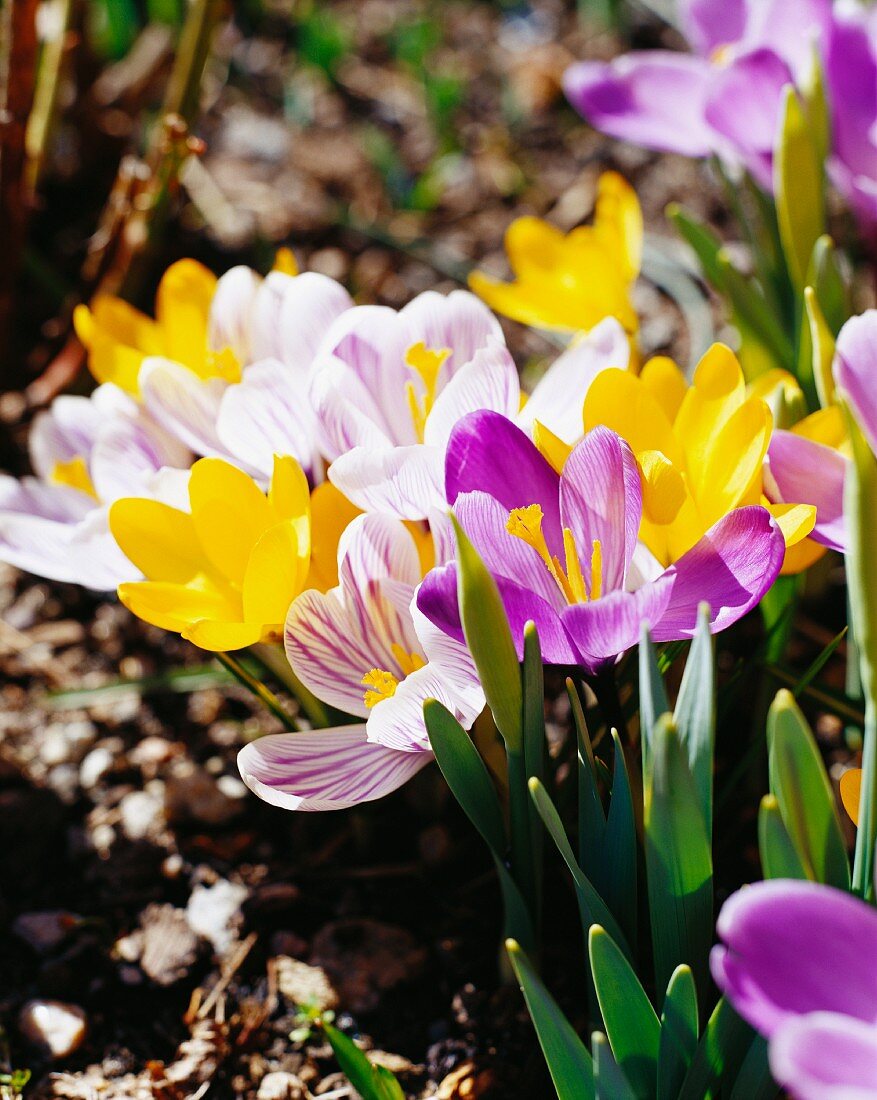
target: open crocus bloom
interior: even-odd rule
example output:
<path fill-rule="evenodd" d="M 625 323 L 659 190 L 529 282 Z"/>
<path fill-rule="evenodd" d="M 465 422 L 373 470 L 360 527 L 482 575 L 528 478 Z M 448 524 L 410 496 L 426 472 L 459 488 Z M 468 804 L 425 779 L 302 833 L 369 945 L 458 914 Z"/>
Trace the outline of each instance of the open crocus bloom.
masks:
<path fill-rule="evenodd" d="M 238 762 L 243 779 L 257 795 L 278 806 L 309 810 L 341 808 L 383 796 L 398 787 L 432 759 L 423 718 L 423 703 L 430 698 L 440 699 L 467 729 L 484 707 L 484 698 L 467 647 L 441 633 L 419 613 L 414 602 L 423 567 L 415 540 L 401 521 L 370 514 L 354 520 L 340 541 L 338 558 L 339 586 L 328 593 L 305 592 L 293 602 L 285 625 L 286 651 L 292 668 L 304 684 L 320 698 L 350 713 L 367 718 L 366 724 L 311 733 L 265 736 L 242 750 Z"/>
<path fill-rule="evenodd" d="M 774 1078 L 798 1100 L 864 1100 L 877 1094 L 877 914 L 867 903 L 834 888 L 804 881 L 776 880 L 742 888 L 723 905 L 716 928 L 724 944 L 714 948 L 710 963 L 714 978 L 739 1013 L 769 1040 L 770 1065 Z"/>
<path fill-rule="evenodd" d="M 643 474 L 643 524 L 639 536 L 663 566 L 678 560 L 717 522 L 735 508 L 753 504 L 765 504 L 780 525 L 788 547 L 800 542 L 813 529 L 817 509 L 807 496 L 805 505 L 796 501 L 771 503 L 764 492 L 763 468 L 772 429 L 772 414 L 763 398 L 747 395 L 742 369 L 730 349 L 717 343 L 702 357 L 689 387 L 679 369 L 667 358 L 656 358 L 647 363 L 639 376 L 616 370 L 603 371 L 592 383 L 584 403 L 584 428 L 607 425 L 630 443 Z"/>
<path fill-rule="evenodd" d="M 716 154 L 729 164 L 744 164 L 764 188 L 771 190 L 771 161 L 784 85 L 803 81 L 812 59 L 813 42 L 826 35 L 831 22 L 831 0 L 689 0 L 679 5 L 681 28 L 695 52 L 688 54 L 659 50 L 632 52 L 609 62 L 582 62 L 572 66 L 564 76 L 564 88 L 572 105 L 597 129 L 613 137 L 650 148 L 700 157 Z"/>
<path fill-rule="evenodd" d="M 135 498 L 118 499 L 110 509 L 110 528 L 122 550 L 148 580 L 119 585 L 119 598 L 128 609 L 147 622 L 179 633 L 200 647 L 214 651 L 234 650 L 263 641 L 278 641 L 289 604 L 305 585 L 311 558 L 310 504 L 307 478 L 293 458 L 277 456 L 267 496 L 247 474 L 220 459 L 202 459 L 193 465 L 189 481 L 189 513 L 154 500 Z"/>
<path fill-rule="evenodd" d="M 479 270 L 469 275 L 469 286 L 495 311 L 528 325 L 574 332 L 590 330 L 605 317 L 615 317 L 630 335 L 637 331 L 637 317 L 630 300 L 630 290 L 640 271 L 643 233 L 642 214 L 635 192 L 618 173 L 608 172 L 600 176 L 593 225 L 576 228 L 566 235 L 546 222 L 534 217 L 517 218 L 508 228 L 504 242 L 514 278 L 510 283 L 499 282 Z"/>
<path fill-rule="evenodd" d="M 50 579 L 80 584 L 99 591 L 112 591 L 122 581 L 137 579 L 139 571 L 120 551 L 108 529 L 107 508 L 116 498 L 133 494 L 164 497 L 177 491 L 177 480 L 184 477 L 192 458 L 189 451 L 155 423 L 137 403 L 114 385 L 104 384 L 89 397 L 62 396 L 35 419 L 29 438 L 30 460 L 36 476 L 17 479 L 0 474 L 0 560 Z"/>
<path fill-rule="evenodd" d="M 640 473 L 630 446 L 610 429 L 596 428 L 574 447 L 559 474 L 520 429 L 501 415 L 484 411 L 465 417 L 452 434 L 447 456 L 447 495 L 460 523 L 497 581 L 520 655 L 525 622 L 534 620 L 547 663 L 578 664 L 595 673 L 637 643 L 642 622 L 647 623 L 657 641 L 690 637 L 695 629 L 698 604 L 709 603 L 712 630 L 725 629 L 755 605 L 777 576 L 785 549 L 781 531 L 767 510 L 758 506 L 743 507 L 721 517 L 688 551 L 666 570 L 638 540 L 642 514 Z M 462 638 L 457 599 L 456 567 L 452 564 L 432 570 L 421 586 L 417 606 L 451 637 Z"/>
<path fill-rule="evenodd" d="M 445 297 L 432 291 L 420 295 L 398 313 L 386 307 L 364 306 L 348 310 L 329 330 L 312 369 L 310 394 L 320 425 L 321 450 L 332 462 L 328 477 L 359 508 L 407 519 L 424 519 L 437 508 L 444 508 L 444 455 L 452 428 L 466 413 L 485 408 L 516 417 L 522 404 L 517 368 L 504 344 L 497 320 L 474 295 L 458 290 Z M 558 359 L 540 381 L 521 414 L 522 422 L 539 422 L 563 439 L 569 435 L 570 411 L 582 399 L 593 377 L 608 365 L 626 367 L 630 349 L 622 327 L 610 317 Z"/>

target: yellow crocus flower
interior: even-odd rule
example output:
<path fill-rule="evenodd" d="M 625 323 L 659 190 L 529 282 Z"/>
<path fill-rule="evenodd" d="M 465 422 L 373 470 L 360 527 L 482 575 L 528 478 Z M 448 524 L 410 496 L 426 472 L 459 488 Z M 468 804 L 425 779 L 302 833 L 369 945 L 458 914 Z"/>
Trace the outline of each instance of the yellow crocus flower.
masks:
<path fill-rule="evenodd" d="M 772 412 L 761 396 L 747 393 L 742 370 L 731 349 L 717 343 L 701 358 L 690 386 L 677 366 L 664 356 L 647 361 L 639 376 L 615 368 L 601 372 L 594 380 L 585 399 L 583 418 L 585 431 L 601 424 L 611 428 L 628 441 L 640 464 L 643 492 L 643 519 L 639 537 L 665 567 L 689 550 L 715 522 L 737 507 L 760 504 L 769 509 L 781 527 L 788 548 L 793 549 L 814 527 L 816 509 L 810 504 L 769 503 L 763 491 L 763 465 L 773 426 Z M 785 564 L 800 569 L 805 563 L 789 562 Z"/>
<path fill-rule="evenodd" d="M 149 356 L 166 357 L 186 367 L 200 378 L 220 377 L 230 382 L 240 381 L 240 366 L 230 349 L 215 351 L 208 346 L 208 324 L 210 305 L 217 286 L 217 277 L 197 261 L 185 258 L 171 265 L 164 274 L 158 287 L 154 320 L 139 311 L 120 298 L 108 295 L 98 295 L 89 306 L 77 305 L 73 319 L 76 332 L 88 352 L 89 367 L 98 383 L 111 382 L 135 396 L 139 394 L 138 377 L 142 361 Z"/>
<path fill-rule="evenodd" d="M 576 228 L 566 234 L 537 217 L 522 217 L 511 223 L 504 241 L 514 279 L 510 282 L 498 281 L 477 270 L 469 276 L 469 286 L 492 310 L 528 325 L 571 332 L 588 331 L 609 315 L 616 318 L 631 336 L 637 332 L 637 318 L 629 295 L 640 270 L 643 233 L 642 214 L 635 192 L 618 173 L 606 172 L 600 177 L 593 224 Z"/>
<path fill-rule="evenodd" d="M 203 458 L 193 465 L 189 482 L 190 513 L 149 498 L 123 498 L 110 507 L 110 528 L 121 549 L 143 573 L 147 580 L 119 585 L 120 602 L 144 621 L 178 633 L 202 648 L 213 651 L 234 650 L 260 642 L 275 641 L 282 637 L 283 626 L 290 603 L 305 588 L 311 564 L 311 504 L 307 480 L 299 464 L 289 456 L 276 456 L 267 496 L 247 474 L 219 458 Z"/>

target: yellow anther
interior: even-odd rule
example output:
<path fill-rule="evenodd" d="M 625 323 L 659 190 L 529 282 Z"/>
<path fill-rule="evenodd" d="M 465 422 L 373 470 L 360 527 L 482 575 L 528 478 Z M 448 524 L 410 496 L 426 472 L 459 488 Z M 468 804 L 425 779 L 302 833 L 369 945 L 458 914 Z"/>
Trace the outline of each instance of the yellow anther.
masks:
<path fill-rule="evenodd" d="M 99 500 L 84 457 L 76 456 L 69 460 L 55 463 L 49 475 L 48 480 L 51 484 L 72 488 L 87 494 L 94 499 Z"/>
<path fill-rule="evenodd" d="M 405 651 L 400 645 L 393 643 L 390 648 L 404 675 L 407 676 L 425 666 L 426 662 L 418 653 Z"/>
<path fill-rule="evenodd" d="M 543 512 L 540 505 L 534 504 L 529 506 L 512 510 L 507 521 L 506 528 L 509 534 L 522 540 L 535 549 L 549 570 L 568 603 L 587 602 L 588 595 L 573 534 L 570 529 L 565 528 L 563 534 L 565 569 L 558 557 L 551 554 L 542 530 Z"/>
<path fill-rule="evenodd" d="M 205 378 L 219 378 L 231 384 L 240 382 L 242 378 L 242 366 L 231 348 L 226 347 L 218 351 L 208 350 L 206 357 Z"/>
<path fill-rule="evenodd" d="M 600 598 L 602 594 L 602 549 L 600 540 L 594 539 L 591 560 L 591 584 L 590 599 L 595 600 Z"/>
<path fill-rule="evenodd" d="M 424 389 L 422 396 L 418 396 L 414 382 L 410 381 L 406 383 L 406 394 L 417 437 L 422 441 L 424 434 L 426 420 L 434 404 L 439 376 L 443 365 L 451 354 L 451 349 L 446 348 L 437 350 L 429 348 L 421 341 L 408 348 L 405 355 L 405 364 L 423 381 Z"/>
<path fill-rule="evenodd" d="M 382 701 L 394 695 L 399 682 L 396 677 L 386 670 L 372 669 L 362 679 L 361 683 L 368 689 L 364 694 L 365 705 L 370 709 Z"/>
<path fill-rule="evenodd" d="M 566 572 L 569 588 L 574 598 L 574 602 L 587 602 L 588 597 L 580 562 L 573 534 L 569 528 L 564 528 L 563 534 L 566 568 Z"/>

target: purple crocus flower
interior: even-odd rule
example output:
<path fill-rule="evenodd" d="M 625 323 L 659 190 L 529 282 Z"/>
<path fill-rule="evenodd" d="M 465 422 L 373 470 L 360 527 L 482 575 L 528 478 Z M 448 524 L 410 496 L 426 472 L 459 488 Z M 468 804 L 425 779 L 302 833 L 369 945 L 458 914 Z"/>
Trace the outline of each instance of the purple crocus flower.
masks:
<path fill-rule="evenodd" d="M 753 607 L 777 577 L 784 555 L 784 537 L 767 510 L 757 505 L 738 509 L 719 520 L 693 548 L 666 569 L 637 541 L 642 515 L 640 472 L 631 449 L 616 433 L 598 426 L 575 446 L 559 475 L 522 430 L 500 414 L 481 410 L 464 418 L 451 434 L 446 461 L 446 493 L 458 519 L 496 579 L 520 654 L 524 624 L 532 619 L 538 628 L 544 658 L 548 663 L 579 664 L 592 673 L 613 662 L 638 640 L 641 624 L 646 621 L 658 641 L 692 636 L 700 601 L 709 603 L 712 630 L 723 630 Z M 430 571 L 420 588 L 418 607 L 453 638 L 463 638 L 458 610 L 456 567 L 453 563 Z"/>
<path fill-rule="evenodd" d="M 858 423 L 873 451 L 877 455 L 877 310 L 872 309 L 847 321 L 838 336 L 833 371 L 836 383 L 847 399 Z"/>
<path fill-rule="evenodd" d="M 831 0 L 689 0 L 679 5 L 680 26 L 691 47 L 692 54 L 661 50 L 632 52 L 609 62 L 580 62 L 567 70 L 563 82 L 571 104 L 597 129 L 613 137 L 649 148 L 700 157 L 716 154 L 726 163 L 746 166 L 762 186 L 771 189 L 771 161 L 784 85 L 801 81 L 810 63 L 813 40 L 827 34 L 831 21 Z"/>
<path fill-rule="evenodd" d="M 725 903 L 718 918 L 718 935 L 724 943 L 712 949 L 711 968 L 716 981 L 740 1015 L 769 1040 L 770 1065 L 774 1078 L 798 1100 L 863 1100 L 877 1093 L 877 912 L 861 900 L 834 888 L 805 881 L 776 880 L 742 888 Z"/>

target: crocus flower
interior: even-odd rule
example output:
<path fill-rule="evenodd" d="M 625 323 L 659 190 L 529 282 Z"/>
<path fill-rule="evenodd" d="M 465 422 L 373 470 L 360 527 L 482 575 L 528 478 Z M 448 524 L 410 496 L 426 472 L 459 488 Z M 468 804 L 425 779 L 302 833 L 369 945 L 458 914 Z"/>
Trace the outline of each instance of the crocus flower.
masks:
<path fill-rule="evenodd" d="M 717 155 L 727 163 L 746 166 L 763 187 L 770 190 L 772 151 L 777 131 L 783 87 L 790 83 L 802 83 L 812 62 L 813 43 L 827 35 L 831 21 L 831 0 L 689 0 L 679 5 L 680 25 L 693 53 L 656 50 L 630 52 L 608 63 L 586 61 L 573 65 L 564 76 L 564 88 L 572 105 L 597 129 L 613 137 L 649 148 L 696 157 Z"/>
<path fill-rule="evenodd" d="M 764 399 L 747 393 L 742 369 L 730 349 L 717 343 L 701 358 L 690 386 L 670 359 L 656 358 L 647 363 L 639 376 L 620 370 L 606 370 L 595 378 L 584 401 L 584 428 L 607 425 L 628 441 L 640 465 L 643 478 L 643 524 L 639 537 L 664 566 L 681 559 L 719 519 L 743 505 L 765 504 L 779 524 L 790 547 L 809 534 L 815 523 L 816 509 L 810 500 L 771 503 L 764 493 L 763 468 L 772 429 L 772 415 Z"/>
<path fill-rule="evenodd" d="M 384 306 L 361 306 L 349 310 L 332 325 L 312 368 L 310 394 L 320 425 L 320 449 L 331 462 L 328 478 L 352 501 L 363 509 L 412 520 L 427 518 L 434 509 L 444 507 L 444 454 L 453 427 L 466 413 L 485 407 L 514 417 L 522 406 L 518 373 L 495 318 L 474 295 L 458 290 L 445 297 L 435 292 L 422 293 L 398 313 Z M 541 380 L 521 413 L 522 422 L 538 422 L 564 439 L 570 430 L 570 412 L 582 399 L 592 378 L 604 367 L 627 365 L 630 350 L 622 327 L 610 317 L 558 359 Z"/>
<path fill-rule="evenodd" d="M 290 456 L 277 457 L 267 496 L 248 475 L 221 459 L 207 458 L 194 463 L 188 485 L 190 512 L 153 500 L 132 497 L 115 501 L 110 510 L 110 528 L 122 550 L 147 580 L 119 585 L 119 600 L 140 619 L 180 634 L 205 650 L 224 651 L 279 639 L 288 607 L 306 583 L 311 559 L 310 501 L 307 480 L 300 466 Z"/>
<path fill-rule="evenodd" d="M 237 759 L 243 779 L 257 795 L 277 806 L 309 810 L 341 808 L 381 797 L 398 787 L 432 759 L 423 718 L 423 703 L 430 698 L 440 699 L 467 729 L 484 707 L 484 698 L 467 647 L 438 631 L 417 609 L 414 597 L 424 569 L 415 539 L 402 523 L 389 517 L 366 515 L 355 519 L 341 540 L 338 557 L 339 586 L 328 593 L 305 592 L 293 602 L 285 625 L 286 652 L 295 673 L 316 696 L 346 712 L 366 718 L 365 725 L 261 738 L 244 748 Z"/>
<path fill-rule="evenodd" d="M 520 654 L 525 623 L 532 619 L 538 630 L 544 659 L 549 663 L 579 664 L 592 673 L 600 670 L 637 642 L 643 621 L 659 642 L 693 635 L 699 602 L 707 601 L 714 632 L 728 627 L 756 604 L 778 575 L 784 551 L 783 535 L 769 511 L 757 505 L 735 509 L 721 516 L 689 550 L 666 569 L 638 540 L 643 511 L 639 468 L 630 446 L 614 432 L 598 426 L 576 445 L 558 473 L 523 431 L 502 415 L 486 411 L 468 415 L 453 431 L 448 449 L 446 475 L 447 497 L 460 523 L 496 579 Z M 461 638 L 455 564 L 433 569 L 420 587 L 419 609 L 452 637 Z"/>
<path fill-rule="evenodd" d="M 521 217 L 512 222 L 505 236 L 505 247 L 514 278 L 511 283 L 500 282 L 477 270 L 469 276 L 469 285 L 493 310 L 528 325 L 571 332 L 588 331 L 607 316 L 615 317 L 630 335 L 637 331 L 637 318 L 629 293 L 640 271 L 643 233 L 642 214 L 635 192 L 618 173 L 608 172 L 600 176 L 593 225 L 577 227 L 566 235 L 537 217 Z"/>
<path fill-rule="evenodd" d="M 80 584 L 99 591 L 113 591 L 120 582 L 135 579 L 141 574 L 122 554 L 109 531 L 106 508 L 118 497 L 136 494 L 172 499 L 191 462 L 191 453 L 164 430 L 125 393 L 112 384 L 104 384 L 89 397 L 61 396 L 34 419 L 29 438 L 30 461 L 35 475 L 20 480 L 0 474 L 0 560 L 49 579 Z"/>
<path fill-rule="evenodd" d="M 775 1079 L 798 1100 L 863 1100 L 877 1093 L 877 911 L 859 899 L 832 887 L 802 881 L 774 880 L 743 888 L 731 897 L 721 909 L 717 929 L 723 944 L 714 948 L 710 963 L 714 978 L 739 1013 L 769 1041 L 770 1068 Z"/>
<path fill-rule="evenodd" d="M 847 400 L 861 430 L 873 451 L 877 455 L 877 310 L 872 309 L 847 321 L 838 336 L 833 371 L 835 382 Z"/>

